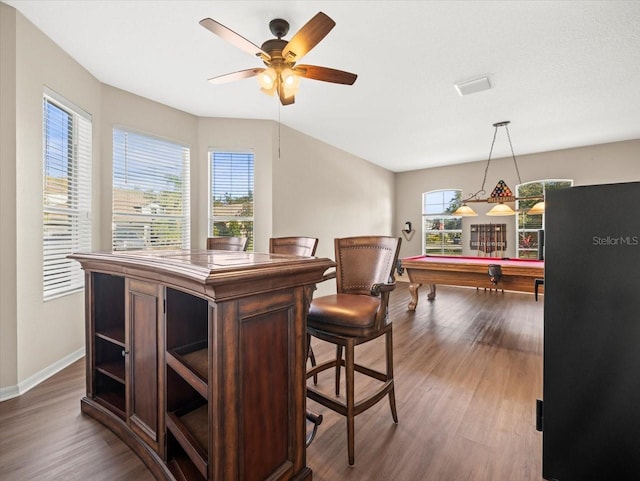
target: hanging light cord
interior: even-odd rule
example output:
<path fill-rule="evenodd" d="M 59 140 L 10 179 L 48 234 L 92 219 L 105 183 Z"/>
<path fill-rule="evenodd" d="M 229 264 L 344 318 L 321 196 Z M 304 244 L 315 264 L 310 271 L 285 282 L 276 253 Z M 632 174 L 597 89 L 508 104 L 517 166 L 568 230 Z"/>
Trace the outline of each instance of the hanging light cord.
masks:
<path fill-rule="evenodd" d="M 278 156 L 279 160 L 281 157 L 281 153 L 280 149 L 281 145 L 281 119 L 280 115 L 281 115 L 280 105 L 278 102 Z"/>
<path fill-rule="evenodd" d="M 512 144 L 508 127 L 508 122 L 505 122 L 504 125 L 506 131 L 509 144 L 511 151 L 514 164 L 518 178 L 518 184 L 522 184 L 518 167 L 518 166 L 512 145 Z M 496 129 L 497 131 L 497 126 Z"/>
<path fill-rule="evenodd" d="M 474 196 L 485 193 L 485 189 L 484 191 L 488 171 L 490 164 L 493 150 L 497 134 L 498 125 L 494 123 L 494 133 L 491 145 L 487 163 L 485 167 L 484 175 L 482 184 L 481 188 Z"/>
<path fill-rule="evenodd" d="M 518 166 L 513 148 L 508 127 L 509 121 L 505 121 L 494 124 L 494 133 L 486 166 L 485 167 L 484 175 L 482 185 L 480 190 L 468 198 L 467 200 L 474 198 L 476 198 L 480 195 L 486 193 L 485 189 L 485 185 L 489 167 L 491 161 L 498 128 L 504 126 L 506 131 L 509 144 L 512 156 L 518 179 L 518 183 L 522 185 L 522 183 Z"/>

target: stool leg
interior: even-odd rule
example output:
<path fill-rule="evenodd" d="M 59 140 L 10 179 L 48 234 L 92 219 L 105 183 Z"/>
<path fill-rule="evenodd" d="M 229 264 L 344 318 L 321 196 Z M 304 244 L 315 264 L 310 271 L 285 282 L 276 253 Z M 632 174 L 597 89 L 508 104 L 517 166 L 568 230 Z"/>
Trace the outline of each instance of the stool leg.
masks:
<path fill-rule="evenodd" d="M 341 345 L 337 345 L 336 350 L 336 360 L 335 383 L 335 392 L 336 396 L 339 396 L 340 388 L 340 374 L 342 362 L 342 351 L 343 349 Z"/>
<path fill-rule="evenodd" d="M 385 336 L 386 358 L 387 364 L 386 368 L 387 372 L 387 379 L 392 381 L 393 384 L 391 389 L 388 394 L 389 400 L 393 421 L 397 424 L 398 420 L 395 397 L 394 387 L 393 358 L 393 344 L 392 327 L 390 326 Z"/>
<path fill-rule="evenodd" d="M 314 367 L 316 366 L 316 361 L 315 356 L 313 350 L 311 346 L 311 335 L 307 333 L 307 356 L 311 361 L 311 366 Z M 318 378 L 316 373 L 313 377 L 314 385 L 317 385 L 317 380 Z"/>
<path fill-rule="evenodd" d="M 348 460 L 351 467 L 355 462 L 354 450 L 355 452 L 354 431 L 354 400 L 354 370 L 355 372 L 354 349 L 355 345 L 353 339 L 350 339 L 345 346 L 345 358 L 346 390 L 347 420 L 348 450 Z"/>

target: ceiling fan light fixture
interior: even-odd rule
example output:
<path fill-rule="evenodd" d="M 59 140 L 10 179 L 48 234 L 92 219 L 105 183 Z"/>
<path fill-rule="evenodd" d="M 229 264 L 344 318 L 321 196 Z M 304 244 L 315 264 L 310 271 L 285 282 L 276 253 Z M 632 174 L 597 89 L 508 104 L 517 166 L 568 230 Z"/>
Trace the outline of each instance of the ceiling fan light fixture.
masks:
<path fill-rule="evenodd" d="M 280 75 L 285 88 L 290 89 L 297 89 L 300 80 L 298 75 L 290 68 L 284 68 Z"/>
<path fill-rule="evenodd" d="M 262 89 L 268 91 L 274 88 L 277 77 L 276 71 L 271 67 L 269 67 L 261 72 L 258 76 L 258 81 Z"/>
<path fill-rule="evenodd" d="M 269 89 L 261 88 L 261 91 L 267 95 L 272 97 L 276 94 L 277 90 L 276 85 L 273 86 L 273 87 Z"/>
<path fill-rule="evenodd" d="M 269 25 L 271 32 L 277 38 L 267 40 L 260 47 L 222 24 L 210 18 L 203 19 L 198 23 L 206 29 L 242 50 L 261 59 L 267 68 L 252 68 L 217 76 L 209 79 L 212 83 L 219 84 L 256 76 L 262 91 L 267 94 L 273 96 L 277 93 L 282 105 L 290 105 L 294 103 L 300 77 L 338 84 L 352 85 L 357 78 L 356 74 L 326 67 L 307 65 L 298 68 L 293 66 L 322 40 L 335 25 L 335 21 L 322 12 L 318 13 L 299 29 L 297 33 L 288 41 L 282 38 L 288 33 L 289 24 L 286 20 L 278 18 L 271 21 Z"/>

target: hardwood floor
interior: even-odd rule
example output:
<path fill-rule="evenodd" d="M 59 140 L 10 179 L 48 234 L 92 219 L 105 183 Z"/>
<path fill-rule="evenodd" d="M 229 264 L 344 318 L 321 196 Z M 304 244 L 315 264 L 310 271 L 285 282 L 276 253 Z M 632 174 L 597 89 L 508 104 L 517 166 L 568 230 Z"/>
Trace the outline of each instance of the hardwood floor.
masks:
<path fill-rule="evenodd" d="M 85 367 L 83 358 L 45 381 L 22 396 L 0 403 L 0 480 L 5 481 L 82 481 L 153 481 L 153 477 L 136 455 L 112 433 L 100 424 L 80 412 L 80 399 L 85 395 Z"/>
<path fill-rule="evenodd" d="M 346 422 L 343 417 L 309 400 L 309 408 L 324 415 L 324 420 L 306 455 L 315 481 L 498 481 L 541 481 L 541 434 L 535 430 L 535 400 L 542 397 L 542 357 L 543 305 L 528 294 L 487 292 L 480 290 L 438 286 L 437 300 L 430 302 L 422 297 L 415 312 L 405 310 L 409 299 L 408 283 L 400 283 L 391 296 L 391 313 L 394 323 L 394 364 L 399 424 L 393 424 L 387 400 L 356 417 L 355 447 L 356 465 L 350 468 L 347 463 Z M 84 360 L 69 367 L 19 398 L 0 403 L 0 477 L 3 481 L 24 480 L 152 480 L 142 462 L 106 428 L 80 413 L 79 401 L 84 393 Z M 381 368 L 384 361 L 383 339 L 356 348 L 356 361 Z M 320 361 L 334 354 L 333 347 L 314 340 L 314 350 Z M 317 386 L 330 392 L 333 385 L 332 373 L 322 373 Z M 356 375 L 356 396 L 366 395 L 370 382 Z"/>

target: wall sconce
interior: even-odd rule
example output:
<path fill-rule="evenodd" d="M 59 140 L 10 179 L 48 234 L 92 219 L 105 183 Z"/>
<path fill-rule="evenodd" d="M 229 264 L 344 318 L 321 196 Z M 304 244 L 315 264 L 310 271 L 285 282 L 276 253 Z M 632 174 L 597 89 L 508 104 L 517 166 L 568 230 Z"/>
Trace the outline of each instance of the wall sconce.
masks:
<path fill-rule="evenodd" d="M 406 234 L 411 234 L 413 231 L 412 227 L 412 223 L 410 221 L 406 221 L 405 224 L 405 228 L 401 231 Z"/>

